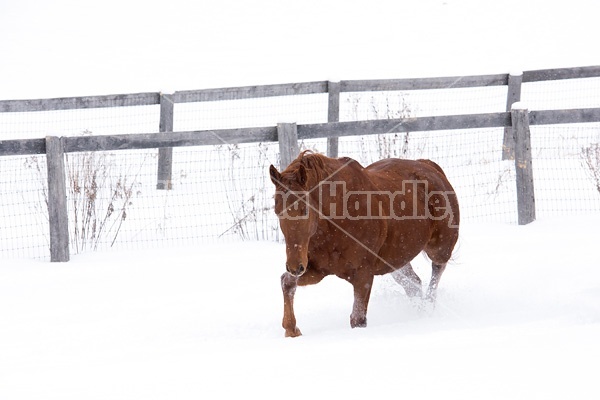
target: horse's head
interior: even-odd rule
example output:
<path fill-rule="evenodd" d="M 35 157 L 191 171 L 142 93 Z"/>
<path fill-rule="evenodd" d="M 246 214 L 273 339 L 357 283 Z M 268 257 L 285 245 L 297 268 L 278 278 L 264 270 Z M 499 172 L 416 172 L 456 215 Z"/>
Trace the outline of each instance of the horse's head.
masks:
<path fill-rule="evenodd" d="M 318 214 L 311 200 L 310 192 L 315 183 L 311 173 L 300 162 L 289 167 L 282 174 L 271 164 L 270 169 L 270 177 L 276 188 L 275 197 L 275 212 L 279 219 L 281 229 L 285 238 L 287 259 L 286 268 L 289 273 L 295 276 L 300 276 L 306 271 L 308 264 L 308 246 L 310 238 L 316 233 L 318 222 Z"/>

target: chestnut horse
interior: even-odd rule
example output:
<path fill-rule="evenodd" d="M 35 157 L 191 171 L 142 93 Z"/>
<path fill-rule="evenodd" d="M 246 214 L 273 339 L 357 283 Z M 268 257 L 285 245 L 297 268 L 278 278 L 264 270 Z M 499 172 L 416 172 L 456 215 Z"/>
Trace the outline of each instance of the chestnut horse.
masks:
<path fill-rule="evenodd" d="M 276 187 L 275 208 L 285 240 L 287 261 L 285 273 L 281 276 L 284 304 L 283 327 L 287 338 L 301 335 L 294 313 L 293 303 L 296 287 L 318 283 L 325 277 L 332 274 L 351 283 L 354 288 L 354 302 L 350 320 L 351 327 L 367 327 L 366 315 L 374 276 L 391 272 L 409 296 L 422 296 L 421 281 L 409 262 L 423 250 L 432 262 L 432 275 L 425 298 L 434 302 L 439 281 L 458 239 L 459 211 L 457 198 L 452 187 L 441 168 L 430 160 L 385 159 L 374 163 L 365 168 L 350 158 L 334 159 L 305 150 L 282 173 L 270 165 L 270 177 Z"/>

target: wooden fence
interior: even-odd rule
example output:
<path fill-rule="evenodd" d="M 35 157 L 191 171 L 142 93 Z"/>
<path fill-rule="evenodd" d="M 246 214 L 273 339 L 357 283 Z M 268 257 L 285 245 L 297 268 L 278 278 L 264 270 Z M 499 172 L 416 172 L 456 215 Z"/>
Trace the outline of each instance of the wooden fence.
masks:
<path fill-rule="evenodd" d="M 459 77 L 328 82 L 315 82 L 187 91 L 180 91 L 172 94 L 152 93 L 31 100 L 16 100 L 0 101 L 0 112 L 25 112 L 150 105 L 160 105 L 160 133 L 70 137 L 47 137 L 42 139 L 0 140 L 0 156 L 46 154 L 47 160 L 51 261 L 69 261 L 69 239 L 65 181 L 64 152 L 100 151 L 159 148 L 159 156 L 157 176 L 157 189 L 166 190 L 171 188 L 172 147 L 198 146 L 260 142 L 278 142 L 282 169 L 298 154 L 298 140 L 328 138 L 327 152 L 329 156 L 337 157 L 337 137 L 406 132 L 487 128 L 505 128 L 503 157 L 515 161 L 519 224 L 527 224 L 535 219 L 535 208 L 530 141 L 530 125 L 600 122 L 600 108 L 530 111 L 512 105 L 520 100 L 521 83 L 581 78 L 600 77 L 600 66 L 591 67 L 530 71 L 519 74 L 505 74 Z M 467 88 L 490 86 L 508 86 L 506 111 L 493 113 L 345 122 L 339 122 L 340 93 L 349 92 Z M 293 123 L 282 123 L 275 126 L 250 128 L 173 132 L 174 104 L 180 103 L 295 95 L 328 93 L 328 123 L 297 125 Z"/>

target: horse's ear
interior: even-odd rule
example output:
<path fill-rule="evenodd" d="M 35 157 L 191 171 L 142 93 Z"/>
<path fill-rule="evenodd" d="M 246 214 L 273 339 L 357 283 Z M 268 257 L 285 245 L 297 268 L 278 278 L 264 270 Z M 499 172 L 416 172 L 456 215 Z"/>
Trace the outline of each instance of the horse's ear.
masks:
<path fill-rule="evenodd" d="M 301 163 L 298 169 L 297 176 L 298 183 L 302 186 L 304 186 L 307 180 L 307 175 L 306 168 Z"/>
<path fill-rule="evenodd" d="M 276 185 L 280 184 L 281 180 L 281 175 L 277 169 L 272 165 L 271 164 L 269 170 L 271 181 Z"/>

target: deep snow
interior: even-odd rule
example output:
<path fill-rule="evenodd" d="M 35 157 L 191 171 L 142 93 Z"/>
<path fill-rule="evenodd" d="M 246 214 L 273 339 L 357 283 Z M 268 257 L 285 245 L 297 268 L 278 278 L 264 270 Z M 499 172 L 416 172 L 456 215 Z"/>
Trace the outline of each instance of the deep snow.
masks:
<path fill-rule="evenodd" d="M 0 267 L 0 397 L 8 399 L 102 399 L 227 398 L 257 395 L 266 398 L 339 398 L 388 397 L 532 399 L 594 398 L 598 395 L 595 362 L 600 356 L 600 272 L 594 251 L 600 214 L 583 218 L 541 220 L 527 226 L 472 224 L 463 226 L 458 251 L 443 277 L 435 311 L 409 300 L 389 276 L 376 279 L 365 330 L 349 328 L 352 292 L 350 284 L 331 276 L 316 286 L 298 288 L 295 307 L 303 337 L 286 340 L 281 327 L 282 301 L 278 278 L 283 271 L 284 249 L 280 244 L 260 242 L 137 252 L 86 253 L 63 265 L 24 260 L 5 262 Z M 424 257 L 417 257 L 415 267 L 427 283 L 429 268 Z"/>

